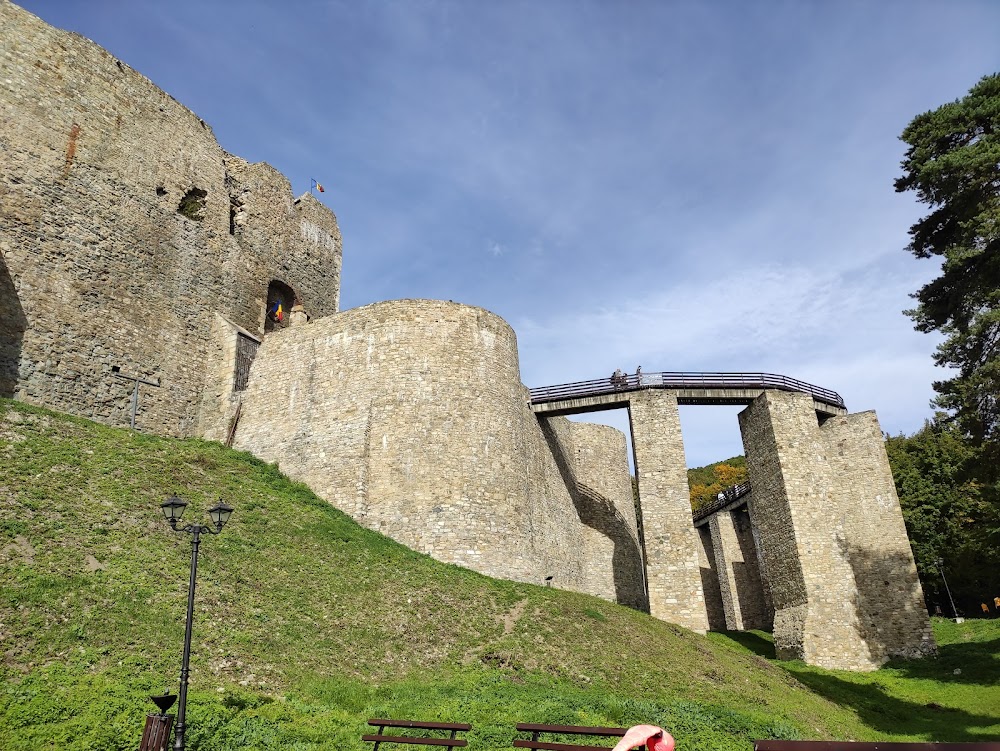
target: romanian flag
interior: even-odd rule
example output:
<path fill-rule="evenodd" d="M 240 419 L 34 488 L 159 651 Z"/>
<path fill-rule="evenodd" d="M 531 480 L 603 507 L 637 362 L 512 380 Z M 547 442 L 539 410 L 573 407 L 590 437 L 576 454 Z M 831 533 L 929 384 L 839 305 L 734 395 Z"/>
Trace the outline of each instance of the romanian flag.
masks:
<path fill-rule="evenodd" d="M 324 187 L 314 179 L 311 179 L 311 189 L 314 188 L 321 193 L 325 192 Z"/>
<path fill-rule="evenodd" d="M 280 301 L 275 301 L 272 305 L 269 312 L 273 320 L 279 322 L 283 322 L 283 309 L 282 305 Z"/>

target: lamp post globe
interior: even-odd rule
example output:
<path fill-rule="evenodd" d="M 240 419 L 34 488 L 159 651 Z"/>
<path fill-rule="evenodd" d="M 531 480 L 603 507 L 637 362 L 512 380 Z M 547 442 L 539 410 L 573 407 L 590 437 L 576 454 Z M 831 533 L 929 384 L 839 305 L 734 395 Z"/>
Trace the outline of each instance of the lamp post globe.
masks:
<path fill-rule="evenodd" d="M 216 526 L 217 531 L 221 531 L 229 519 L 234 509 L 220 499 L 216 505 L 209 509 L 208 513 L 213 522 Z"/>
<path fill-rule="evenodd" d="M 172 526 L 179 522 L 185 509 L 188 504 L 176 495 L 173 495 L 161 504 L 161 509 L 166 519 Z"/>

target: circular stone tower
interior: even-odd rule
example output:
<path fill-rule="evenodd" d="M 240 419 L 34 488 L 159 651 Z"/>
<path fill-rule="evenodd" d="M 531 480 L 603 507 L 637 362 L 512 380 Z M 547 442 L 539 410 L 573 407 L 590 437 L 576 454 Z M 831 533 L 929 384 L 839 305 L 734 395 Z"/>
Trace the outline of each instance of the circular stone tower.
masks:
<path fill-rule="evenodd" d="M 419 551 L 496 576 L 536 582 L 551 574 L 568 589 L 580 585 L 584 567 L 575 551 L 583 541 L 583 528 L 564 478 L 556 467 L 520 381 L 515 332 L 500 317 L 480 308 L 442 301 L 400 300 L 372 304 L 268 335 L 258 353 L 245 397 L 235 445 L 272 462 L 361 523 Z"/>

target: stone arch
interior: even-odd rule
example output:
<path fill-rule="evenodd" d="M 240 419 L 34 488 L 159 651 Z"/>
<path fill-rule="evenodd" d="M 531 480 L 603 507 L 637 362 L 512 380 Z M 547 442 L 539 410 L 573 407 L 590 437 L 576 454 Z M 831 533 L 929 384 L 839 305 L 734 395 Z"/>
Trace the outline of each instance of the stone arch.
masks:
<path fill-rule="evenodd" d="M 282 329 L 288 325 L 289 317 L 292 307 L 299 302 L 295 291 L 287 284 L 279 280 L 273 280 L 268 284 L 267 297 L 264 318 L 264 333 Z"/>

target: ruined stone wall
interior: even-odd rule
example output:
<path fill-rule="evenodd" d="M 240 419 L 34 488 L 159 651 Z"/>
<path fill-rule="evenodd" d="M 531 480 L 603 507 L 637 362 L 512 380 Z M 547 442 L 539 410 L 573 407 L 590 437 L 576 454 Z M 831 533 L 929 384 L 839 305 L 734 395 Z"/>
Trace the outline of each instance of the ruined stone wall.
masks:
<path fill-rule="evenodd" d="M 603 544 L 589 553 L 576 496 L 576 436 L 586 456 L 603 467 L 617 467 L 624 478 L 602 477 L 595 489 L 619 504 L 628 479 L 623 436 L 574 425 L 564 418 L 539 420 L 529 409 L 527 390 L 520 384 L 515 335 L 505 321 L 483 309 L 440 301 L 402 300 L 373 304 L 269 335 L 261 346 L 254 365 L 234 445 L 272 462 L 364 525 L 384 533 L 418 551 L 495 576 L 542 584 L 548 575 L 557 587 L 589 592 L 587 572 L 601 556 L 610 571 L 612 556 Z M 606 578 L 598 594 L 612 597 Z M 611 444 L 600 446 L 602 434 Z"/>
<path fill-rule="evenodd" d="M 892 612 L 908 608 L 914 620 L 928 619 L 912 611 L 912 585 L 899 587 L 867 585 L 875 570 L 885 574 L 890 568 L 906 579 L 907 568 L 897 560 L 906 539 L 901 520 L 875 533 L 863 531 L 870 518 L 899 512 L 886 503 L 883 513 L 870 508 L 870 488 L 883 496 L 892 484 L 887 462 L 863 459 L 874 450 L 869 442 L 874 439 L 881 443 L 881 434 L 862 436 L 862 432 L 871 430 L 873 418 L 835 418 L 820 427 L 809 395 L 768 390 L 739 415 L 752 491 L 749 509 L 759 536 L 774 610 L 774 639 L 779 658 L 798 658 L 823 667 L 870 670 L 885 661 L 890 648 L 928 649 L 922 629 L 892 625 Z M 831 456 L 848 434 L 866 448 L 843 446 L 843 457 Z M 884 561 L 858 578 L 860 559 Z M 882 622 L 881 628 L 871 628 L 874 621 Z M 864 555 L 850 551 L 864 548 Z"/>
<path fill-rule="evenodd" d="M 223 152 L 205 122 L 131 68 L 85 38 L 53 28 L 5 0 L 0 0 L 0 155 L 0 283 L 5 309 L 19 311 L 0 331 L 0 394 L 114 424 L 128 424 L 131 386 L 112 375 L 112 367 L 162 384 L 141 390 L 138 424 L 144 430 L 169 435 L 187 435 L 219 428 L 201 421 L 203 387 L 215 313 L 250 332 L 260 332 L 268 283 L 275 278 L 291 285 L 314 316 L 336 312 L 339 298 L 340 238 L 334 215 L 309 195 L 295 202 L 287 180 L 266 164 L 250 164 Z"/>

